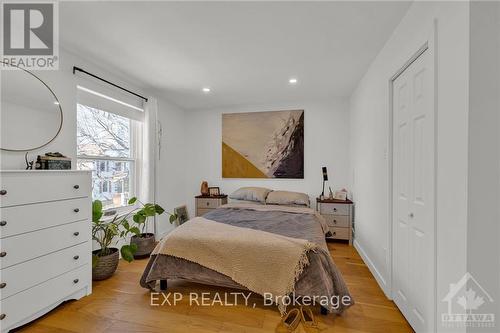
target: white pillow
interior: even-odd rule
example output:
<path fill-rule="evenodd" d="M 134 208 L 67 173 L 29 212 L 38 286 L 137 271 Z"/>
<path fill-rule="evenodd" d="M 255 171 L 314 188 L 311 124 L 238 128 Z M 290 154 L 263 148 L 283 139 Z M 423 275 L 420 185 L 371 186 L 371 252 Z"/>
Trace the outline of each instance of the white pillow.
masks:
<path fill-rule="evenodd" d="M 231 194 L 229 196 L 230 199 L 242 200 L 256 202 L 260 202 L 264 203 L 268 195 L 272 190 L 266 188 L 258 187 L 242 187 L 235 191 Z"/>
<path fill-rule="evenodd" d="M 309 207 L 309 197 L 307 194 L 299 192 L 283 191 L 272 191 L 267 197 L 266 204 L 285 205 L 289 206 L 291 205 L 300 206 L 304 206 Z"/>

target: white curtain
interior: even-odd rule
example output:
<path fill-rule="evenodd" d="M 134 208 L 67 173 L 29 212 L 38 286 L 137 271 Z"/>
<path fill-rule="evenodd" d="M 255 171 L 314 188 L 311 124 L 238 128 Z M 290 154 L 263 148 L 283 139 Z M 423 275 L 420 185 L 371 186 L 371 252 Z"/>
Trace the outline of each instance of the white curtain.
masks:
<path fill-rule="evenodd" d="M 152 97 L 148 97 L 148 101 L 144 103 L 144 120 L 138 134 L 139 135 L 138 146 L 139 160 L 137 174 L 136 190 L 137 196 L 143 203 L 149 202 L 156 203 L 156 162 L 158 154 L 158 131 L 157 124 L 158 102 L 156 98 Z M 156 219 L 151 217 L 148 227 L 148 232 L 153 232 L 157 235 L 156 228 Z"/>

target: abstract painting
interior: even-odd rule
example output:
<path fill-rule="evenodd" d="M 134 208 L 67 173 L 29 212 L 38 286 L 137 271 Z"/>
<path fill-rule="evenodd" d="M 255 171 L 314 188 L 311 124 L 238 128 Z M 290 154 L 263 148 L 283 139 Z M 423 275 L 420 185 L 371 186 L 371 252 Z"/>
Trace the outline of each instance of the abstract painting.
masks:
<path fill-rule="evenodd" d="M 222 178 L 304 178 L 304 110 L 293 110 L 291 111 L 278 111 L 222 114 Z"/>

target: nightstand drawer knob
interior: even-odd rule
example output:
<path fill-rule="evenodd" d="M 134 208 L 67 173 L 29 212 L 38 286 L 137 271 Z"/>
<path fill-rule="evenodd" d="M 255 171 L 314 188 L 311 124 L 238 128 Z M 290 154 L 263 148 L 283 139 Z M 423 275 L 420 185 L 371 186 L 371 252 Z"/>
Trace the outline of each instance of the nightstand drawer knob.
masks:
<path fill-rule="evenodd" d="M 73 234 L 74 236 L 78 236 L 79 234 L 78 230 L 77 232 L 74 232 Z"/>
<path fill-rule="evenodd" d="M 75 189 L 79 189 L 79 185 L 77 184 L 78 185 L 74 185 L 73 188 Z"/>
<path fill-rule="evenodd" d="M 77 284 L 79 281 L 79 279 L 74 279 L 73 282 L 75 284 Z"/>
<path fill-rule="evenodd" d="M 0 257 L 4 257 L 8 254 L 4 251 L 2 252 L 0 252 Z"/>
<path fill-rule="evenodd" d="M 75 255 L 73 258 L 74 260 L 78 260 L 79 259 L 79 255 Z"/>
<path fill-rule="evenodd" d="M 333 235 L 336 235 L 336 232 L 333 232 Z"/>
<path fill-rule="evenodd" d="M 206 204 L 208 207 L 210 205 L 208 201 Z"/>
<path fill-rule="evenodd" d="M 0 195 L 6 195 L 7 193 L 7 191 L 5 190 L 0 190 Z"/>
<path fill-rule="evenodd" d="M 337 222 L 338 221 L 334 219 L 333 221 L 335 225 Z"/>
<path fill-rule="evenodd" d="M 0 320 L 1 320 L 5 319 L 6 315 L 7 314 L 1 314 L 0 316 Z"/>
<path fill-rule="evenodd" d="M 78 213 L 80 211 L 79 208 L 75 208 L 74 211 L 76 213 Z"/>
<path fill-rule="evenodd" d="M 333 211 L 337 211 L 337 208 L 333 208 Z"/>
<path fill-rule="evenodd" d="M 4 226 L 7 225 L 7 221 L 0 221 L 0 226 Z"/>
<path fill-rule="evenodd" d="M 5 288 L 7 284 L 5 283 L 0 283 L 0 289 L 1 289 Z"/>

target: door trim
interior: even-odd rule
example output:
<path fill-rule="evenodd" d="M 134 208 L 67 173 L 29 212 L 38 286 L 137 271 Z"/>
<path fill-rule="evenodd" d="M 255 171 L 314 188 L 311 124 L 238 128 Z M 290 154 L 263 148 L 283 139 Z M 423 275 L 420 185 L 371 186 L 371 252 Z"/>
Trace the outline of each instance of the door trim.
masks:
<path fill-rule="evenodd" d="M 433 87 L 434 93 L 433 110 L 432 114 L 434 118 L 434 179 L 433 190 L 434 194 L 433 211 L 433 227 L 434 231 L 433 238 L 434 247 L 433 264 L 433 305 L 433 315 L 430 319 L 432 323 L 433 331 L 437 332 L 437 246 L 437 166 L 438 158 L 437 154 L 438 140 L 437 118 L 438 114 L 438 99 L 437 70 L 438 66 L 437 57 L 437 19 L 433 23 L 432 31 L 429 37 L 418 49 L 394 74 L 388 81 L 389 89 L 389 117 L 388 160 L 388 214 L 389 218 L 388 239 L 388 255 L 386 259 L 386 263 L 389 273 L 387 284 L 389 297 L 392 301 L 394 295 L 393 284 L 393 278 L 394 274 L 393 267 L 393 238 L 394 212 L 394 187 L 393 174 L 394 152 L 393 148 L 394 132 L 394 108 L 393 104 L 394 90 L 394 81 L 414 62 L 426 51 L 430 52 L 433 66 Z"/>

